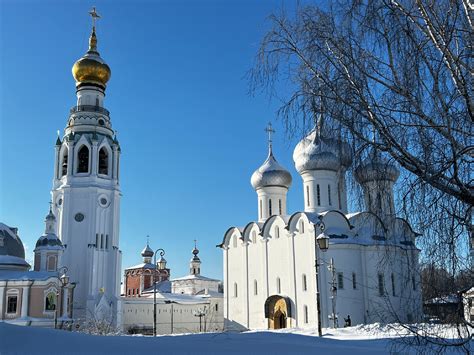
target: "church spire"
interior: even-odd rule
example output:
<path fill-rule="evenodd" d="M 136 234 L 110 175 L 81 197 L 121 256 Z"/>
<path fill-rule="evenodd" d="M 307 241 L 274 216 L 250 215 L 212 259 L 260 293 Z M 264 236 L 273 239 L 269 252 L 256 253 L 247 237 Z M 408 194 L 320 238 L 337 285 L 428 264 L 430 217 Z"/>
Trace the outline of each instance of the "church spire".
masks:
<path fill-rule="evenodd" d="M 197 242 L 195 238 L 194 243 L 194 247 L 192 251 L 193 256 L 190 262 L 190 274 L 193 275 L 200 275 L 200 268 L 201 262 L 199 256 L 198 258 L 199 251 L 197 248 Z"/>

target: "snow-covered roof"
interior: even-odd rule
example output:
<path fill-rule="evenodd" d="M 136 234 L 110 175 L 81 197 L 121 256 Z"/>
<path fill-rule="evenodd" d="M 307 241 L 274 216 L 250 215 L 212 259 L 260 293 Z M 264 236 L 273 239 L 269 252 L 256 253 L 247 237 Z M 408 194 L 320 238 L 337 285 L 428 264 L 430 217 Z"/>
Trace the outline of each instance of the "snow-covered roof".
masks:
<path fill-rule="evenodd" d="M 449 294 L 449 295 L 438 297 L 428 300 L 423 303 L 427 304 L 455 304 L 460 302 L 460 298 L 458 295 L 454 294 Z"/>
<path fill-rule="evenodd" d="M 29 268 L 30 266 L 25 260 L 24 258 L 16 257 L 18 256 L 6 255 L 0 255 L 0 270 L 5 269 L 9 269 L 12 267 L 16 267 L 21 266 L 19 267 Z"/>
<path fill-rule="evenodd" d="M 128 267 L 124 270 L 135 269 L 143 269 L 141 268 L 148 269 L 155 269 L 155 268 L 154 264 L 150 263 L 142 263 L 134 266 Z"/>
<path fill-rule="evenodd" d="M 50 272 L 28 271 L 18 271 L 0 270 L 0 280 L 23 280 L 27 281 L 28 280 L 46 280 L 51 277 L 56 278 L 59 276 L 56 272 Z"/>
<path fill-rule="evenodd" d="M 163 293 L 170 293 L 171 291 L 171 282 L 168 280 L 164 280 L 166 281 L 157 282 L 156 286 L 157 294 L 158 292 Z M 141 293 L 153 293 L 153 286 L 152 286 L 142 291 L 144 292 Z"/>
<path fill-rule="evenodd" d="M 203 275 L 189 275 L 179 278 L 172 279 L 171 281 L 175 281 L 194 280 L 198 280 L 209 281 L 213 281 L 220 282 L 220 280 L 210 278 L 202 276 Z"/>

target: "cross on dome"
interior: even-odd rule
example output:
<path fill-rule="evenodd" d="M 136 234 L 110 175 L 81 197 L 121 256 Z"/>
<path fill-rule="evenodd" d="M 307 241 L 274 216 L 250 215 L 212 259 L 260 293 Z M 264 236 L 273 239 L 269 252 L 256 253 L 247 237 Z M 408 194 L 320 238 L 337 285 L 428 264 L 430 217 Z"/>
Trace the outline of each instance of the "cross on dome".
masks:
<path fill-rule="evenodd" d="M 96 8 L 94 6 L 91 11 L 88 13 L 91 15 L 93 26 L 94 29 L 96 24 L 97 19 L 101 18 L 101 16 L 96 12 Z"/>
<path fill-rule="evenodd" d="M 271 150 L 272 144 L 272 133 L 273 135 L 276 131 L 273 128 L 271 123 L 270 121 L 265 129 L 265 133 L 266 131 L 268 135 L 268 141 L 269 147 Z"/>

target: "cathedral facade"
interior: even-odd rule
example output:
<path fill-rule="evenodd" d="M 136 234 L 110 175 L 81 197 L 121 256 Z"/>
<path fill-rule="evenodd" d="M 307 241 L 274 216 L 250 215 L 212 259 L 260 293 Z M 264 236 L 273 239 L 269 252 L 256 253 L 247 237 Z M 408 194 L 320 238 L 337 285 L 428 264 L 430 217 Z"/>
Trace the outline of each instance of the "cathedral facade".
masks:
<path fill-rule="evenodd" d="M 303 181 L 302 211 L 289 214 L 286 208 L 288 191 L 292 182 L 292 175 L 276 161 L 270 138 L 267 160 L 252 174 L 251 183 L 256 191 L 258 218 L 243 227 L 232 227 L 227 230 L 220 245 L 223 251 L 224 281 L 224 315 L 227 329 L 271 329 L 291 327 L 309 327 L 322 326 L 343 326 L 343 319 L 352 324 L 395 321 L 408 322 L 419 320 L 421 315 L 421 293 L 419 282 L 418 250 L 415 245 L 417 235 L 406 221 L 395 215 L 393 185 L 400 174 L 393 162 L 371 151 L 355 170 L 355 177 L 364 192 L 366 211 L 348 213 L 345 175 L 352 163 L 351 148 L 328 129 L 324 130 L 320 121 L 314 130 L 299 142 L 294 151 L 293 158 L 295 166 Z M 329 238 L 329 249 L 322 252 L 317 246 L 317 238 Z M 318 291 L 320 295 L 319 308 L 317 297 Z"/>
<path fill-rule="evenodd" d="M 109 112 L 104 105 L 106 85 L 111 75 L 111 70 L 99 54 L 97 47 L 97 39 L 94 22 L 87 53 L 74 64 L 72 71 L 76 84 L 76 104 L 71 108 L 63 138 L 56 141 L 53 187 L 52 191 L 53 211 L 58 221 L 57 234 L 64 247 L 62 262 L 69 270 L 71 279 L 78 284 L 75 291 L 74 314 L 78 320 L 96 317 L 108 319 L 119 324 L 117 317 L 119 305 L 120 287 L 121 253 L 119 249 L 120 192 L 119 177 L 120 147 L 112 126 Z M 91 13 L 94 21 L 98 16 L 94 9 Z"/>

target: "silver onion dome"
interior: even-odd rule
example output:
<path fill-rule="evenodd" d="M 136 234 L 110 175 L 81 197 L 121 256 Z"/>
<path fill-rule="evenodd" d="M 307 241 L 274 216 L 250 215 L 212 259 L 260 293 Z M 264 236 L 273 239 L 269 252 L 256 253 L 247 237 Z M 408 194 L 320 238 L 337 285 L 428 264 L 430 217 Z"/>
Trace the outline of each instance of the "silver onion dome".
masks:
<path fill-rule="evenodd" d="M 291 185 L 292 181 L 292 177 L 290 173 L 282 166 L 278 163 L 273 155 L 271 146 L 270 144 L 268 156 L 264 163 L 252 174 L 251 179 L 251 183 L 254 189 L 258 190 L 265 187 L 274 186 L 284 187 L 288 189 Z"/>
<path fill-rule="evenodd" d="M 46 248 L 50 249 L 51 247 L 55 247 L 62 248 L 63 246 L 61 240 L 55 235 L 57 234 L 49 233 L 41 236 L 37 241 L 35 247 L 35 249 Z"/>
<path fill-rule="evenodd" d="M 142 257 L 151 257 L 149 258 L 153 257 L 154 253 L 152 249 L 150 248 L 148 242 L 146 246 L 144 249 L 143 249 L 141 253 Z"/>
<path fill-rule="evenodd" d="M 386 180 L 394 182 L 399 178 L 400 172 L 397 167 L 393 161 L 384 157 L 377 150 L 376 152 L 374 148 L 365 159 L 361 163 L 355 170 L 355 175 L 356 181 L 360 184 L 370 181 L 375 181 Z"/>
<path fill-rule="evenodd" d="M 322 134 L 315 128 L 297 144 L 294 150 L 293 157 L 296 170 L 301 174 L 306 171 L 317 170 L 328 170 L 337 171 L 342 167 L 346 169 L 352 164 L 352 156 L 350 147 L 347 143 L 335 138 L 326 136 Z"/>

